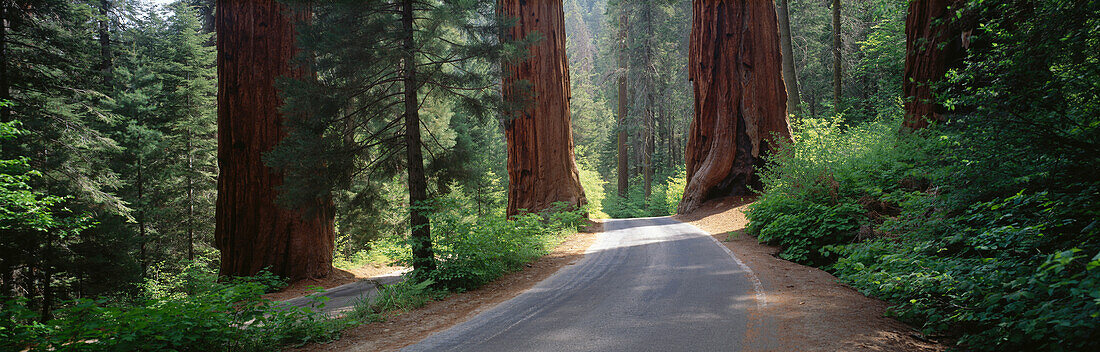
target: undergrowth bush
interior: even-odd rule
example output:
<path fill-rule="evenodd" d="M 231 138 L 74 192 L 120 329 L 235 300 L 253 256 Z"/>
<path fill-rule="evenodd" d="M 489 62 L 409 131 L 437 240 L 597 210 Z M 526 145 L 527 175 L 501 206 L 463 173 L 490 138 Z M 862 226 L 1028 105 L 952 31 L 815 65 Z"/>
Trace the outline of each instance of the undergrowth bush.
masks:
<path fill-rule="evenodd" d="M 801 120 L 794 125 L 795 143 L 785 146 L 769 163 L 763 177 L 765 188 L 759 200 L 750 207 L 748 231 L 763 241 L 780 246 L 782 258 L 823 267 L 862 292 L 897 304 L 889 312 L 934 336 L 954 338 L 966 350 L 1015 350 L 1080 351 L 1100 349 L 1100 222 L 1095 201 L 1100 198 L 1100 184 L 1093 181 L 1062 183 L 1063 187 L 1032 190 L 1019 188 L 1036 185 L 1034 177 L 998 184 L 999 189 L 957 177 L 967 174 L 965 162 L 943 156 L 964 141 L 935 130 L 898 135 L 896 121 L 885 120 L 847 127 L 836 120 Z M 1005 194 L 1005 183 L 1018 190 L 1013 195 L 978 198 L 968 188 L 987 195 Z"/>
<path fill-rule="evenodd" d="M 927 177 L 919 166 L 925 157 L 922 147 L 926 142 L 917 136 L 898 136 L 897 131 L 898 119 L 882 119 L 856 126 L 846 126 L 838 116 L 830 119 L 804 119 L 793 122 L 794 143 L 781 146 L 770 160 L 762 175 L 764 196 L 750 207 L 748 232 L 761 240 L 782 247 L 781 257 L 800 263 L 822 265 L 831 263 L 836 258 L 829 256 L 826 246 L 849 243 L 860 235 L 860 228 L 873 226 L 900 210 L 898 203 L 923 194 L 919 186 Z M 872 232 L 865 230 L 863 236 L 874 236 Z"/>
<path fill-rule="evenodd" d="M 627 197 L 620 197 L 614 189 L 604 191 L 608 194 L 603 202 L 603 211 L 612 218 L 630 218 L 649 217 L 673 215 L 682 197 L 684 188 L 686 184 L 686 171 L 681 168 L 673 175 L 668 177 L 661 181 L 656 176 L 652 186 L 650 197 L 645 197 L 643 186 L 644 182 L 640 175 L 631 180 Z"/>
<path fill-rule="evenodd" d="M 976 349 L 1011 350 L 1080 351 L 1100 349 L 1100 241 L 1094 224 L 1075 224 L 1073 220 L 1080 208 L 1062 199 L 1053 198 L 1045 191 L 974 204 L 967 212 L 949 220 L 952 231 L 936 236 L 910 235 L 903 240 L 883 239 L 836 248 L 842 257 L 832 268 L 836 275 L 867 294 L 899 303 L 891 311 L 899 317 L 935 333 L 959 337 L 959 343 Z M 919 226 L 912 222 L 902 226 Z"/>
<path fill-rule="evenodd" d="M 578 162 L 580 182 L 584 191 L 587 202 L 586 210 L 590 219 L 604 219 L 610 216 L 603 211 L 604 198 L 606 198 L 604 188 L 607 183 L 595 169 L 589 167 L 579 160 Z"/>
<path fill-rule="evenodd" d="M 357 300 L 348 318 L 358 321 L 368 322 L 381 321 L 385 319 L 385 314 L 392 312 L 401 312 L 421 307 L 433 300 L 440 299 L 446 296 L 447 292 L 433 287 L 434 281 L 429 279 L 418 282 L 406 281 L 380 287 L 376 299 L 363 299 Z"/>
<path fill-rule="evenodd" d="M 502 215 L 487 215 L 477 216 L 476 210 L 465 206 L 468 202 L 460 188 L 447 195 L 423 205 L 429 212 L 431 223 L 433 250 L 437 259 L 437 269 L 423 277 L 443 288 L 460 292 L 478 287 L 510 272 L 517 270 L 530 261 L 546 254 L 568 235 L 576 232 L 579 226 L 584 224 L 584 210 L 568 210 L 564 203 L 557 204 L 555 208 L 545 212 L 524 214 L 507 219 Z M 404 263 L 411 263 L 410 246 L 406 243 L 386 254 Z"/>
<path fill-rule="evenodd" d="M 3 302 L 4 317 L 0 321 L 0 350 L 61 351 L 144 351 L 165 350 L 190 351 L 268 351 L 277 346 L 285 346 L 332 338 L 347 322 L 340 320 L 330 320 L 310 309 L 286 306 L 260 297 L 270 286 L 254 281 L 223 284 L 212 282 L 197 288 L 195 293 L 183 295 L 170 294 L 161 299 L 151 299 L 136 305 L 111 304 L 106 301 L 77 300 L 56 311 L 54 318 L 43 323 L 38 315 L 27 307 L 25 298 Z"/>

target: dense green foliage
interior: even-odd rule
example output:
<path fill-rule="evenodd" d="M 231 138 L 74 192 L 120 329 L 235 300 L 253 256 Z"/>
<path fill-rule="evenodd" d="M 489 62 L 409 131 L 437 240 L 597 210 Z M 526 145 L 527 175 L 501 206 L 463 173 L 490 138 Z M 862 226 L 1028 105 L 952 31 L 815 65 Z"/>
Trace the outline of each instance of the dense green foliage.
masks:
<path fill-rule="evenodd" d="M 25 297 L 6 301 L 0 327 L 0 347 L 69 351 L 164 350 L 268 351 L 274 346 L 287 346 L 332 339 L 346 326 L 385 319 L 386 314 L 418 307 L 448 294 L 476 288 L 518 268 L 546 253 L 584 222 L 580 211 L 529 214 L 507 221 L 502 215 L 478 217 L 475 209 L 457 206 L 469 201 L 458 188 L 453 193 L 429 206 L 440 265 L 422 281 L 409 281 L 383 287 L 377 299 L 361 302 L 345 317 L 329 318 L 311 308 L 296 308 L 263 299 L 261 295 L 286 285 L 281 279 L 268 273 L 224 283 L 217 282 L 218 276 L 205 262 L 185 265 L 181 272 L 153 270 L 143 289 L 139 303 L 117 304 L 102 300 L 76 300 L 55 311 L 55 318 L 43 321 L 40 314 L 28 308 Z M 386 260 L 406 263 L 412 260 L 407 236 L 375 243 Z M 316 307 L 322 307 L 325 299 L 318 297 Z"/>
<path fill-rule="evenodd" d="M 500 43 L 494 0 L 418 1 L 411 48 L 393 1 L 286 2 L 315 5 L 311 24 L 301 24 L 301 63 L 316 74 L 280 83 L 290 135 L 266 160 L 289 175 L 279 195 L 287 206 L 301 199 L 330 196 L 336 205 L 337 267 L 410 262 L 410 210 L 429 213 L 437 268 L 410 281 L 383 288 L 381 298 L 361 304 L 348 318 L 335 320 L 261 299 L 261 293 L 283 284 L 273 276 L 218 282 L 218 253 L 211 247 L 217 168 L 212 0 L 184 0 L 156 7 L 139 0 L 19 0 L 0 3 L 0 212 L 0 349 L 69 350 L 261 350 L 332 338 L 342 328 L 485 284 L 544 254 L 579 225 L 584 212 L 593 218 L 672 215 L 684 189 L 683 147 L 693 107 L 687 65 L 690 0 L 564 0 L 572 119 L 581 182 L 589 202 L 588 209 L 505 218 L 506 155 L 499 111 L 500 62 L 523 54 L 525 43 Z M 1100 1 L 971 0 L 941 21 L 969 28 L 967 56 L 936 87 L 937 100 L 947 108 L 946 121 L 922 132 L 899 134 L 907 0 L 844 1 L 841 26 L 843 98 L 833 107 L 830 8 L 822 1 L 791 1 L 790 17 L 796 75 L 802 98 L 802 115 L 793 117 L 794 141 L 768 160 L 761 197 L 751 208 L 748 232 L 781 248 L 780 258 L 825 268 L 864 293 L 896 303 L 891 313 L 936 337 L 956 338 L 964 350 L 1100 350 L 1100 119 Z M 429 203 L 409 203 L 402 78 L 405 62 L 418 65 L 418 108 Z M 617 196 L 618 158 L 629 159 L 627 192 Z M 625 119 L 618 121 L 618 78 L 627 80 Z M 617 132 L 625 132 L 627 155 L 617 155 Z"/>
<path fill-rule="evenodd" d="M 429 275 L 430 279 L 452 290 L 463 291 L 478 287 L 510 272 L 520 269 L 523 265 L 547 253 L 568 234 L 574 233 L 584 218 L 579 211 L 552 211 L 543 216 L 536 214 L 526 214 L 509 219 L 499 216 L 477 216 L 473 211 L 458 205 L 469 203 L 458 194 L 454 193 L 432 205 L 436 210 L 432 219 L 434 224 L 433 243 L 436 247 L 436 254 L 440 260 L 438 268 Z"/>
<path fill-rule="evenodd" d="M 781 257 L 798 263 L 830 264 L 829 253 L 822 247 L 832 244 L 850 242 L 859 235 L 870 235 L 867 230 L 860 231 L 861 227 L 877 225 L 888 216 L 897 215 L 897 204 L 914 196 L 914 191 L 900 181 L 915 182 L 921 177 L 921 170 L 915 165 L 925 157 L 919 148 L 923 143 L 918 137 L 897 135 L 898 119 L 884 119 L 851 127 L 843 125 L 840 118 L 824 120 L 808 118 L 797 121 L 793 125 L 795 144 L 787 148 L 781 148 L 762 175 L 765 196 L 751 206 L 749 232 L 759 235 L 761 240 L 779 244 L 784 248 Z"/>
<path fill-rule="evenodd" d="M 20 184 L 3 190 L 15 203 L 37 198 L 40 204 L 33 209 L 5 203 L 5 210 L 23 218 L 0 229 L 0 296 L 26 297 L 28 306 L 48 317 L 58 302 L 79 298 L 106 297 L 112 302 L 123 302 L 137 295 L 150 267 L 158 266 L 171 271 L 180 271 L 186 261 L 215 255 L 210 245 L 215 181 L 214 130 L 214 53 L 198 12 L 181 1 L 151 12 L 136 1 L 65 1 L 39 0 L 4 3 L 3 52 L 0 98 L 11 102 L 0 108 L 0 118 L 7 127 L 18 127 L 22 132 L 4 137 L 0 150 L 8 163 L 4 171 Z M 44 216 L 37 225 L 24 216 L 26 211 Z"/>
<path fill-rule="evenodd" d="M 218 275 L 204 266 L 193 266 L 177 277 L 163 279 L 180 285 L 162 285 L 164 281 L 147 284 L 149 298 L 138 304 L 128 305 L 113 304 L 104 300 L 76 300 L 55 312 L 56 318 L 41 322 L 39 315 L 28 309 L 25 298 L 4 301 L 5 318 L 0 324 L 0 348 L 18 350 L 26 348 L 37 351 L 131 351 L 176 350 L 268 351 L 273 346 L 298 344 L 332 337 L 351 320 L 330 320 L 310 309 L 285 306 L 259 297 L 264 293 L 282 286 L 283 282 L 270 274 L 262 274 L 254 278 L 237 279 L 229 283 L 218 283 L 212 280 Z M 166 293 L 165 297 L 154 297 Z"/>
<path fill-rule="evenodd" d="M 846 126 L 834 121 L 802 120 L 796 127 L 796 142 L 769 163 L 763 197 L 751 207 L 749 231 L 783 248 L 783 258 L 826 267 L 841 279 L 868 294 L 894 302 L 893 314 L 934 334 L 956 338 L 963 348 L 977 350 L 1094 350 L 1100 347 L 1100 229 L 1098 225 L 1100 190 L 1097 168 L 1100 95 L 1095 82 L 1100 81 L 1096 2 L 1026 2 L 1005 0 L 972 2 L 956 16 L 961 22 L 982 23 L 963 66 L 949 74 L 938 90 L 940 99 L 953 109 L 946 123 L 916 134 L 896 135 L 897 121 L 888 119 Z"/>

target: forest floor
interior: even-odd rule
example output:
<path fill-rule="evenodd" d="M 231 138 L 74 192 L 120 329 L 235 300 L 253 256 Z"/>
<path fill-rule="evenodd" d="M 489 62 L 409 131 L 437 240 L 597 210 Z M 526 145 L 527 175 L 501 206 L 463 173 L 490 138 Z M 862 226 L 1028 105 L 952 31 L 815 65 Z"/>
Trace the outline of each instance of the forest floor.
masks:
<path fill-rule="evenodd" d="M 411 311 L 390 313 L 383 322 L 377 322 L 349 328 L 342 333 L 339 340 L 324 344 L 311 344 L 289 351 L 394 351 L 416 343 L 435 333 L 448 329 L 522 293 L 567 265 L 574 264 L 583 257 L 585 252 L 595 241 L 596 237 L 602 230 L 602 224 L 595 222 L 584 231 L 570 236 L 546 255 L 528 264 L 524 270 L 506 275 L 475 290 L 449 296 L 441 300 L 430 302 L 423 307 Z"/>
<path fill-rule="evenodd" d="M 798 264 L 778 258 L 778 248 L 758 243 L 757 239 L 743 232 L 748 222 L 744 213 L 752 199 L 728 198 L 709 202 L 693 213 L 673 217 L 678 220 L 692 224 L 706 231 L 731 250 L 740 259 L 755 271 L 764 286 L 767 302 L 763 314 L 771 317 L 778 328 L 772 332 L 779 351 L 944 351 L 946 346 L 926 339 L 916 330 L 896 320 L 883 316 L 889 304 L 876 299 L 867 297 L 850 287 L 838 282 L 834 276 L 819 269 Z"/>

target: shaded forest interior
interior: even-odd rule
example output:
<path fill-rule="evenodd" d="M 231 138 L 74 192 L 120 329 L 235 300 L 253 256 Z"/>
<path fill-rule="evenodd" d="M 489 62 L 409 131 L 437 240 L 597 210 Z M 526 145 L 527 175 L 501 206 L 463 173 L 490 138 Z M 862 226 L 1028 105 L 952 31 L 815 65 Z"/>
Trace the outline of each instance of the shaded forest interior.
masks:
<path fill-rule="evenodd" d="M 778 248 L 785 260 L 823 268 L 862 293 L 897 304 L 893 313 L 929 337 L 975 350 L 1100 350 L 1100 183 L 1100 1 L 954 0 L 593 0 L 503 1 L 374 0 L 323 2 L 303 0 L 18 0 L 0 2 L 0 344 L 0 349 L 65 350 L 89 340 L 88 350 L 261 350 L 335 338 L 342 329 L 452 293 L 476 288 L 535 259 L 592 219 L 661 216 L 691 212 L 707 201 L 733 196 L 756 196 L 747 233 Z M 329 278 L 335 271 L 366 266 L 415 268 L 408 283 L 396 287 L 406 300 L 387 306 L 361 306 L 350 319 L 328 320 L 310 310 L 285 312 L 260 296 L 297 280 Z M 201 330 L 184 336 L 172 326 L 199 322 Z M 255 317 L 270 317 L 270 324 L 244 324 Z"/>

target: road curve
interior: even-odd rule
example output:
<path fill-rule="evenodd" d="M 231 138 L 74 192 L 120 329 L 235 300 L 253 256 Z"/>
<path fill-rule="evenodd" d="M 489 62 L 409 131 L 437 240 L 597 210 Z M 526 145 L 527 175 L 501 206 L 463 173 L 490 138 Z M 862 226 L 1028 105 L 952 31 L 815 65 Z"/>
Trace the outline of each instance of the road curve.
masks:
<path fill-rule="evenodd" d="M 666 217 L 609 220 L 596 242 L 576 264 L 568 266 L 524 293 L 448 330 L 436 334 L 402 351 L 729 351 L 766 349 L 768 344 L 762 333 L 766 328 L 756 309 L 763 303 L 758 281 L 730 252 L 698 228 Z"/>

